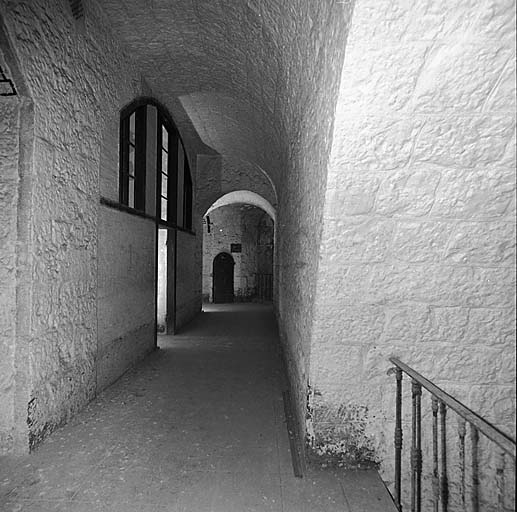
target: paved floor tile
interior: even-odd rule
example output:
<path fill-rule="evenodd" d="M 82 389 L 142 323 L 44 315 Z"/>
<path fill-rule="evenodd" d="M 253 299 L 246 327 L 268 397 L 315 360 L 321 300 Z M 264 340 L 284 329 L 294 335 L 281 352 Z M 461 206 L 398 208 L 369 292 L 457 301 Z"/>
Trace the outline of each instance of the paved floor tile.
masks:
<path fill-rule="evenodd" d="M 387 512 L 393 509 L 377 473 L 336 472 L 311 469 L 304 479 L 294 478 L 281 391 L 285 381 L 278 355 L 278 336 L 271 309 L 263 305 L 211 306 L 176 336 L 159 337 L 160 348 L 102 393 L 64 427 L 56 431 L 30 456 L 0 460 L 0 511 L 5 512 L 327 512 Z"/>

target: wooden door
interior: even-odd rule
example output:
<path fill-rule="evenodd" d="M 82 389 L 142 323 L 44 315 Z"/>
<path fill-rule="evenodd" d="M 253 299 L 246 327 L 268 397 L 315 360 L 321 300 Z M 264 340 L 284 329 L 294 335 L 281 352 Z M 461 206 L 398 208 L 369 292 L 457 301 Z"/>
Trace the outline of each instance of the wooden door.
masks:
<path fill-rule="evenodd" d="M 229 303 L 234 301 L 234 261 L 231 255 L 227 253 L 220 253 L 214 258 L 213 265 L 213 303 Z"/>

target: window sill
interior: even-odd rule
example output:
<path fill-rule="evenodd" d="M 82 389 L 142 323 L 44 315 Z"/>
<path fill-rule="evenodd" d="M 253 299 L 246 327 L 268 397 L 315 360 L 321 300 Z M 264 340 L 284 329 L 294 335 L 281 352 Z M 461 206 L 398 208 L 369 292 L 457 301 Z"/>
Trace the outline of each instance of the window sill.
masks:
<path fill-rule="evenodd" d="M 100 203 L 111 208 L 133 215 L 151 220 L 155 222 L 156 221 L 155 217 L 144 212 L 133 208 L 118 202 L 101 196 L 100 199 Z"/>
<path fill-rule="evenodd" d="M 142 211 L 133 208 L 116 201 L 100 196 L 100 204 L 117 210 L 123 212 L 136 216 L 157 222 L 157 218 Z M 158 227 L 163 228 L 175 229 L 177 230 L 196 237 L 196 233 L 192 230 L 186 228 L 180 227 L 170 223 L 167 223 L 161 220 L 158 220 Z"/>
<path fill-rule="evenodd" d="M 196 233 L 192 230 L 175 225 L 171 223 L 168 223 L 162 220 L 159 220 L 159 227 L 162 228 L 166 229 L 164 228 L 174 229 L 178 231 L 180 231 L 193 236 L 196 236 Z"/>

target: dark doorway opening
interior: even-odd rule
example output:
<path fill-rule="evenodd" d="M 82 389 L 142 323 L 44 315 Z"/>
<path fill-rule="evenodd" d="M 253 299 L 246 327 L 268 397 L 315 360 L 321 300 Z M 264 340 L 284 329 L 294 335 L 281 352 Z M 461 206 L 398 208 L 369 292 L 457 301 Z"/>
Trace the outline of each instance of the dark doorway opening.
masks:
<path fill-rule="evenodd" d="M 233 257 L 229 254 L 224 252 L 219 254 L 214 258 L 213 265 L 213 303 L 229 303 L 234 302 L 234 267 L 235 263 Z"/>

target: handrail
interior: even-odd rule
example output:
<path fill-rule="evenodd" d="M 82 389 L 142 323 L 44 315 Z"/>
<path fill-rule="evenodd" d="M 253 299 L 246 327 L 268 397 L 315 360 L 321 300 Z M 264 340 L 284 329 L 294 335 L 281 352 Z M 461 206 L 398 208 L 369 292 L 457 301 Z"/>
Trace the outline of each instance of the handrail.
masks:
<path fill-rule="evenodd" d="M 459 482 L 458 490 L 462 505 L 462 509 L 466 509 L 467 494 L 470 498 L 472 512 L 480 512 L 482 506 L 479 488 L 482 482 L 479 464 L 479 436 L 480 432 L 502 450 L 497 455 L 495 474 L 495 481 L 497 492 L 497 510 L 502 512 L 505 508 L 505 456 L 512 457 L 515 464 L 516 452 L 516 441 L 504 433 L 396 357 L 390 357 L 389 360 L 394 366 L 387 372 L 396 376 L 395 427 L 394 439 L 395 457 L 394 500 L 399 512 L 402 512 L 402 471 L 403 429 L 402 415 L 403 375 L 408 375 L 411 379 L 411 426 L 410 491 L 411 502 L 410 506 L 411 512 L 422 512 L 422 497 L 423 459 L 424 451 L 422 447 L 422 387 L 431 394 L 432 424 L 432 497 L 433 511 L 438 512 L 441 503 L 441 512 L 448 512 L 450 497 L 450 474 L 448 466 L 447 417 L 449 408 L 458 415 Z M 467 423 L 470 431 L 470 488 L 466 484 L 466 445 Z"/>
<path fill-rule="evenodd" d="M 470 423 L 474 425 L 480 432 L 495 443 L 508 454 L 516 459 L 516 441 L 492 425 L 487 421 L 427 379 L 397 358 L 390 356 L 389 361 L 406 373 L 440 400 Z"/>

